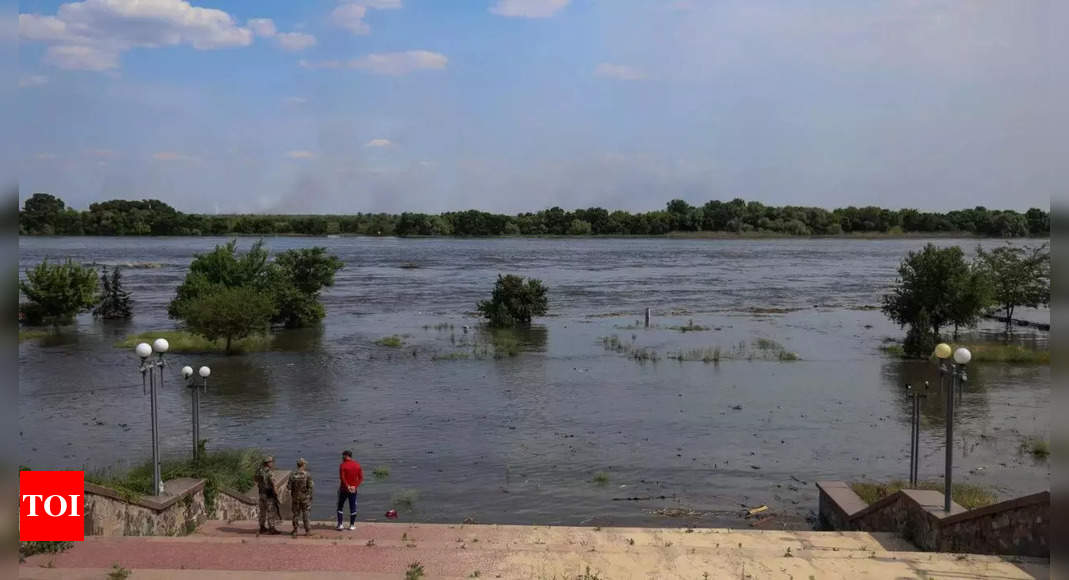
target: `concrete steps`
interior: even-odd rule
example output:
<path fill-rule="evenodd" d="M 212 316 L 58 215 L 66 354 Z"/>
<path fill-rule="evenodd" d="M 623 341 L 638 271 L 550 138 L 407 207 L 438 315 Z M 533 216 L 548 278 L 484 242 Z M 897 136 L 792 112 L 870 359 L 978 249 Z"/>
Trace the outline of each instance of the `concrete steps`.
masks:
<path fill-rule="evenodd" d="M 410 564 L 420 562 L 428 578 L 495 578 L 568 579 L 585 578 L 707 578 L 821 578 L 1027 578 L 1048 576 L 1046 561 L 1026 560 L 1016 563 L 990 556 L 919 553 L 909 544 L 892 535 L 857 532 L 770 531 L 714 529 L 603 528 L 383 523 L 358 523 L 358 530 L 337 532 L 329 521 L 315 524 L 312 536 L 257 536 L 255 522 L 212 522 L 186 537 L 92 537 L 64 554 L 35 556 L 20 568 L 20 578 L 102 578 L 114 563 L 135 572 L 130 578 L 195 578 L 199 580 L 242 578 L 402 578 Z"/>

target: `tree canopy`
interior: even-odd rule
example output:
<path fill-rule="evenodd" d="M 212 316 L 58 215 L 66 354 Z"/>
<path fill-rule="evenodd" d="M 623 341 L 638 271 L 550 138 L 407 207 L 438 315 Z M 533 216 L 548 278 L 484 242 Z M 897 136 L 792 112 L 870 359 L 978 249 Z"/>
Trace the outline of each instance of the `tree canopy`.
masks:
<path fill-rule="evenodd" d="M 931 352 L 923 350 L 941 339 L 941 329 L 949 325 L 965 327 L 975 325 L 990 300 L 989 283 L 982 269 L 967 263 L 960 247 L 939 248 L 929 243 L 922 251 L 908 253 L 898 269 L 899 278 L 891 292 L 883 296 L 882 312 L 901 326 L 910 326 L 910 335 L 905 345 L 907 354 L 915 356 L 927 356 Z"/>
<path fill-rule="evenodd" d="M 993 302 L 1005 313 L 1007 332 L 1011 327 L 1015 307 L 1022 306 L 1035 308 L 1049 304 L 1050 298 L 1050 254 L 1045 244 L 1038 247 L 1021 247 L 1007 246 L 999 247 L 989 252 L 978 247 L 977 255 L 991 282 Z"/>
<path fill-rule="evenodd" d="M 75 263 L 68 259 L 64 264 L 53 264 L 45 260 L 32 269 L 26 271 L 26 279 L 19 282 L 19 289 L 27 301 L 20 304 L 20 320 L 26 325 L 47 325 L 55 327 L 73 322 L 76 315 L 93 307 L 98 301 L 97 291 L 98 285 L 96 272 L 91 268 Z"/>
<path fill-rule="evenodd" d="M 222 338 L 217 326 L 209 323 L 208 316 L 220 316 L 219 324 L 226 328 L 230 338 L 243 338 L 235 330 L 241 321 L 251 325 L 248 332 L 261 328 L 258 317 L 243 318 L 229 312 L 235 296 L 257 295 L 267 302 L 270 307 L 254 309 L 257 315 L 267 312 L 266 323 L 282 325 L 292 328 L 315 324 L 326 315 L 320 299 L 321 288 L 333 285 L 335 273 L 343 266 L 341 261 L 320 247 L 290 250 L 281 253 L 272 261 L 262 241 L 255 242 L 247 253 L 238 254 L 237 241 L 218 246 L 212 251 L 195 257 L 184 280 L 168 307 L 168 313 L 172 318 L 184 321 L 195 331 L 211 338 L 206 332 L 210 331 Z M 243 289 L 243 293 L 222 293 L 233 289 Z"/>
<path fill-rule="evenodd" d="M 267 330 L 272 317 L 276 312 L 276 306 L 271 296 L 248 286 L 219 287 L 190 301 L 185 307 L 184 318 L 186 325 L 194 332 L 212 340 L 225 339 L 225 353 L 230 354 L 232 341 L 244 338 L 254 333 Z"/>
<path fill-rule="evenodd" d="M 534 316 L 545 315 L 548 306 L 547 289 L 538 279 L 527 279 L 514 275 L 499 275 L 492 292 L 491 299 L 479 302 L 477 308 L 493 327 L 508 327 L 529 324 Z"/>
<path fill-rule="evenodd" d="M 554 207 L 540 211 L 507 215 L 472 210 L 430 213 L 324 215 L 211 215 L 183 213 L 158 200 L 114 200 L 91 204 L 87 212 L 67 208 L 62 200 L 47 193 L 36 193 L 26 200 L 19 214 L 19 232 L 25 235 L 156 235 L 299 234 L 309 235 L 348 234 L 385 236 L 616 235 L 662 235 L 672 232 L 763 232 L 785 235 L 821 235 L 897 233 L 961 234 L 994 237 L 1050 236 L 1049 212 L 1034 207 L 1023 214 L 1013 210 L 992 210 L 982 207 L 939 213 L 908 209 L 894 210 L 870 206 L 829 209 L 800 206 L 771 206 L 738 198 L 729 201 L 711 200 L 697 207 L 680 198 L 669 201 L 664 210 L 645 212 L 612 211 L 598 207 L 570 210 Z"/>

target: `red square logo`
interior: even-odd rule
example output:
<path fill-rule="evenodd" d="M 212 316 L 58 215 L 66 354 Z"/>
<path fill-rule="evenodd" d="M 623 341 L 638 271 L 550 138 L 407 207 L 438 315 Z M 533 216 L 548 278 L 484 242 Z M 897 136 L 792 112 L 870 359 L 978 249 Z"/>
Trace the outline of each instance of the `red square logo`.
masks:
<path fill-rule="evenodd" d="M 21 471 L 19 487 L 20 501 L 19 524 L 19 541 L 84 541 L 84 471 Z"/>

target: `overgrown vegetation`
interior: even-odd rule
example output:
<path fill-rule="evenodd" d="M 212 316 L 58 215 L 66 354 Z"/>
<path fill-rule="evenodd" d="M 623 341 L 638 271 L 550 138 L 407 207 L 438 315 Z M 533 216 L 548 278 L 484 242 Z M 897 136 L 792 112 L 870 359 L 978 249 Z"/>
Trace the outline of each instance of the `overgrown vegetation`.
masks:
<path fill-rule="evenodd" d="M 20 563 L 25 561 L 25 559 L 33 555 L 46 553 L 49 554 L 57 554 L 68 550 L 73 547 L 73 542 L 59 541 L 28 541 L 26 542 L 19 542 L 19 547 L 18 551 Z"/>
<path fill-rule="evenodd" d="M 209 514 L 213 513 L 218 492 L 222 489 L 231 489 L 242 493 L 252 488 L 254 472 L 261 463 L 264 456 L 259 450 L 224 450 L 208 452 L 202 448 L 198 459 L 166 460 L 161 462 L 161 477 L 166 480 L 182 477 L 203 479 L 207 480 L 204 492 L 206 508 Z M 85 480 L 113 489 L 132 497 L 152 494 L 153 480 L 152 462 L 148 460 L 120 474 L 113 471 L 86 472 Z"/>
<path fill-rule="evenodd" d="M 405 573 L 405 580 L 419 580 L 423 578 L 425 574 L 423 565 L 419 562 L 410 563 Z"/>
<path fill-rule="evenodd" d="M 511 275 L 499 275 L 492 291 L 490 300 L 478 302 L 477 310 L 487 319 L 490 326 L 499 328 L 529 325 L 533 317 L 545 315 L 548 307 L 547 288 L 537 279 L 524 279 L 522 276 Z"/>
<path fill-rule="evenodd" d="M 170 345 L 169 351 L 173 353 L 226 353 L 226 342 L 221 339 L 211 340 L 203 336 L 186 331 L 175 330 L 151 331 L 129 336 L 114 345 L 120 348 L 132 348 L 142 342 L 151 342 L 157 338 L 166 338 Z M 230 346 L 230 353 L 262 352 L 271 350 L 273 343 L 273 336 L 266 334 L 254 334 L 241 339 L 234 340 Z"/>
<path fill-rule="evenodd" d="M 952 484 L 951 496 L 953 501 L 967 509 L 972 509 L 993 504 L 999 499 L 992 490 L 983 486 L 963 483 Z M 900 490 L 909 488 L 906 482 L 899 480 L 894 480 L 886 483 L 870 482 L 855 482 L 850 484 L 851 489 L 866 503 L 871 504 L 895 493 Z M 942 492 L 944 488 L 944 484 L 940 482 L 920 482 L 916 489 L 931 490 Z"/>
<path fill-rule="evenodd" d="M 971 363 L 1000 363 L 1023 364 L 1050 364 L 1050 351 L 1030 348 L 1016 344 L 981 343 L 967 345 L 972 355 Z M 880 346 L 881 350 L 890 355 L 901 358 L 917 358 L 906 354 L 903 345 L 896 343 L 890 343 Z M 952 349 L 956 349 L 960 345 L 952 345 Z M 930 351 L 927 356 L 933 356 Z"/>
<path fill-rule="evenodd" d="M 25 272 L 26 279 L 19 281 L 19 289 L 26 300 L 19 305 L 19 321 L 26 326 L 50 326 L 54 328 L 72 323 L 77 314 L 87 311 L 98 303 L 98 282 L 95 270 L 67 259 L 64 263 L 57 264 L 51 263 L 46 259 L 33 268 Z"/>
<path fill-rule="evenodd" d="M 1046 459 L 1050 454 L 1049 445 L 1045 439 L 1037 437 L 1029 437 L 1021 443 L 1021 452 L 1029 454 L 1038 459 Z"/>
<path fill-rule="evenodd" d="M 157 235 L 298 234 L 309 235 L 350 234 L 380 236 L 625 235 L 656 236 L 676 232 L 720 232 L 735 235 L 828 235 L 857 234 L 962 233 L 993 237 L 1050 236 L 1050 213 L 1036 207 L 1025 212 L 979 208 L 937 213 L 909 209 L 893 210 L 876 207 L 849 207 L 830 210 L 814 207 L 770 206 L 737 198 L 730 201 L 713 200 L 696 207 L 681 199 L 670 200 L 664 210 L 636 213 L 594 207 L 569 211 L 556 207 L 536 212 L 511 215 L 493 214 L 476 210 L 448 212 L 435 215 L 421 213 L 332 215 L 225 215 L 185 214 L 158 200 L 114 200 L 91 204 L 88 211 L 75 211 L 54 195 L 39 192 L 28 198 L 19 214 L 20 235 Z"/>
<path fill-rule="evenodd" d="M 42 338 L 49 335 L 48 331 L 40 329 L 35 329 L 30 328 L 26 329 L 19 329 L 18 334 L 18 340 L 20 342 Z"/>

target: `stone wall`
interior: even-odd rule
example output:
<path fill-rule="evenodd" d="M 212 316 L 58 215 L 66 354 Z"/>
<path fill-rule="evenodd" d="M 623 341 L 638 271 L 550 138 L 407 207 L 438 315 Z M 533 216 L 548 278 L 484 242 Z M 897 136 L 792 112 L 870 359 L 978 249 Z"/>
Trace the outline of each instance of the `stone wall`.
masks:
<path fill-rule="evenodd" d="M 165 494 L 158 496 L 129 496 L 108 488 L 89 483 L 85 483 L 85 534 L 111 536 L 149 536 L 153 535 L 172 536 L 190 533 L 207 518 L 204 495 L 205 480 L 182 478 L 165 482 Z"/>
<path fill-rule="evenodd" d="M 225 521 L 258 520 L 258 492 L 255 487 L 245 492 L 239 492 L 235 490 L 222 490 L 217 494 L 212 518 Z M 291 499 L 286 483 L 290 473 L 290 470 L 273 470 L 273 479 L 280 504 L 280 510 L 283 521 L 287 521 L 292 518 Z"/>
<path fill-rule="evenodd" d="M 923 550 L 1049 557 L 1050 492 L 1042 492 L 974 510 L 966 510 L 952 501 L 950 514 L 944 511 L 944 496 L 941 492 L 921 490 L 902 490 L 870 505 L 865 504 L 844 482 L 817 482 L 820 493 L 819 511 L 821 523 L 829 529 L 896 532 Z"/>

